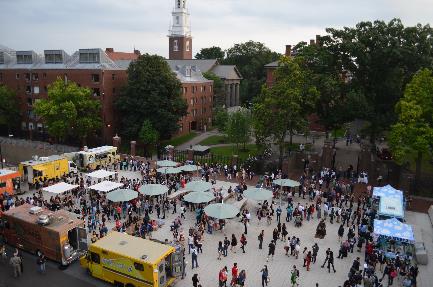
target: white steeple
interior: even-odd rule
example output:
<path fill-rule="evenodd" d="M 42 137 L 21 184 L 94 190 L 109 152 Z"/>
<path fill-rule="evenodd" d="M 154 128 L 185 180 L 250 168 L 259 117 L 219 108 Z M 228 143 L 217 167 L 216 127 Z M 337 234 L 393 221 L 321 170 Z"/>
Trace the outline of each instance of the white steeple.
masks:
<path fill-rule="evenodd" d="M 175 6 L 172 13 L 172 23 L 171 27 L 169 31 L 169 37 L 176 37 L 181 36 L 190 37 L 191 35 L 191 30 L 190 26 L 189 13 L 186 7 L 186 0 L 174 0 L 175 4 Z"/>

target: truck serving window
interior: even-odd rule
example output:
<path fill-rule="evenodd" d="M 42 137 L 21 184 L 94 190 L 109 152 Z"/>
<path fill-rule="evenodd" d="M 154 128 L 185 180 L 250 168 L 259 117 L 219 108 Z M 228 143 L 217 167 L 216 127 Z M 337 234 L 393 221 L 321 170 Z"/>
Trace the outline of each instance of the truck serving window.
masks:
<path fill-rule="evenodd" d="M 144 271 L 144 266 L 140 263 L 138 263 L 134 262 L 134 266 L 136 270 L 140 271 Z"/>
<path fill-rule="evenodd" d="M 95 263 L 100 264 L 100 258 L 99 254 L 92 252 L 91 253 L 91 261 Z"/>

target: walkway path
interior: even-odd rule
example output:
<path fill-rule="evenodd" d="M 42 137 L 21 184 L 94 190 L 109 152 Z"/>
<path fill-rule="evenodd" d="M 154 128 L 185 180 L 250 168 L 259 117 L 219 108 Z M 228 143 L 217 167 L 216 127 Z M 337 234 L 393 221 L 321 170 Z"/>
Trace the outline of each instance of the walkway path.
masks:
<path fill-rule="evenodd" d="M 199 144 L 200 142 L 209 137 L 215 135 L 220 135 L 220 133 L 216 130 L 213 130 L 209 131 L 201 133 L 189 141 L 180 145 L 174 148 L 177 150 L 185 150 L 189 148 L 192 146 Z"/>

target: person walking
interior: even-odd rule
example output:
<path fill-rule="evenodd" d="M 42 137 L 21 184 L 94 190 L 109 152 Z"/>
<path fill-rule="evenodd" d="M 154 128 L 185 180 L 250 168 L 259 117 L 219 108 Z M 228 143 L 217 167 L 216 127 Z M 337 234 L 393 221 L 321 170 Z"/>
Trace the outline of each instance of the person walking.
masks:
<path fill-rule="evenodd" d="M 228 249 L 230 245 L 230 239 L 229 241 L 227 237 L 225 237 L 223 244 L 224 242 L 224 251 L 223 253 L 224 257 L 227 257 L 228 251 Z"/>
<path fill-rule="evenodd" d="M 310 271 L 310 266 L 312 258 L 312 254 L 311 251 L 308 251 L 306 258 L 306 267 L 307 271 Z"/>
<path fill-rule="evenodd" d="M 217 248 L 218 254 L 217 260 L 221 260 L 221 257 L 224 252 L 223 242 L 221 241 L 219 241 L 218 246 L 218 250 Z"/>
<path fill-rule="evenodd" d="M 219 274 L 218 278 L 219 276 L 219 287 L 223 287 L 224 286 L 226 287 L 227 283 L 226 285 L 227 279 L 227 267 L 225 266 L 224 268 L 220 270 Z"/>
<path fill-rule="evenodd" d="M 195 246 L 193 245 L 192 249 L 191 247 L 192 264 L 192 269 L 194 269 L 194 265 L 197 269 L 199 267 L 198 262 L 198 252 Z"/>
<path fill-rule="evenodd" d="M 246 271 L 244 270 L 242 270 L 239 274 L 237 281 L 237 284 L 241 287 L 245 286 L 246 276 Z"/>
<path fill-rule="evenodd" d="M 266 260 L 268 262 L 270 257 L 271 257 L 273 261 L 273 259 L 275 252 L 275 244 L 273 240 L 272 239 L 268 246 L 268 256 Z"/>
<path fill-rule="evenodd" d="M 299 286 L 299 284 L 297 282 L 299 275 L 299 271 L 296 267 L 296 265 L 293 265 L 293 268 L 291 272 L 291 277 L 290 279 L 292 287 Z"/>
<path fill-rule="evenodd" d="M 247 243 L 247 238 L 246 240 L 245 234 L 242 234 L 240 240 L 242 252 L 245 253 L 245 247 Z"/>
<path fill-rule="evenodd" d="M 46 259 L 43 253 L 41 252 L 39 252 L 39 256 L 37 260 L 37 264 L 39 268 L 39 272 L 42 274 L 43 273 L 45 273 L 46 269 Z"/>
<path fill-rule="evenodd" d="M 238 277 L 238 270 L 237 263 L 234 263 L 232 269 L 231 268 L 232 279 L 230 283 L 230 286 L 236 286 Z"/>
<path fill-rule="evenodd" d="M 276 210 L 277 222 L 280 223 L 281 219 L 281 215 L 282 211 L 281 206 L 278 206 Z"/>
<path fill-rule="evenodd" d="M 315 243 L 312 247 L 312 260 L 313 264 L 316 263 L 317 255 L 318 255 L 319 247 L 317 243 Z"/>
<path fill-rule="evenodd" d="M 261 277 L 262 287 L 266 286 L 268 285 L 269 275 L 269 271 L 267 265 L 264 265 L 264 266 L 260 272 L 261 272 Z"/>
<path fill-rule="evenodd" d="M 326 255 L 324 263 L 321 265 L 321 268 L 324 268 L 325 264 L 327 263 L 329 259 L 329 255 L 331 251 L 329 247 L 326 251 Z"/>
<path fill-rule="evenodd" d="M 328 269 L 328 273 L 330 273 L 330 267 L 332 264 L 332 268 L 335 274 L 336 272 L 334 265 L 334 260 L 333 251 L 330 251 L 328 257 L 328 263 L 327 267 Z"/>
<path fill-rule="evenodd" d="M 262 230 L 258 236 L 259 244 L 259 249 L 263 249 L 262 248 L 264 237 L 264 230 Z"/>
<path fill-rule="evenodd" d="M 195 273 L 192 277 L 192 279 L 193 287 L 198 287 L 198 285 L 199 281 L 200 281 L 197 273 Z"/>
<path fill-rule="evenodd" d="M 17 277 L 21 276 L 21 265 L 22 261 L 20 257 L 18 257 L 18 254 L 14 254 L 11 258 L 10 261 L 10 265 L 11 265 L 13 269 L 14 277 L 17 278 Z"/>

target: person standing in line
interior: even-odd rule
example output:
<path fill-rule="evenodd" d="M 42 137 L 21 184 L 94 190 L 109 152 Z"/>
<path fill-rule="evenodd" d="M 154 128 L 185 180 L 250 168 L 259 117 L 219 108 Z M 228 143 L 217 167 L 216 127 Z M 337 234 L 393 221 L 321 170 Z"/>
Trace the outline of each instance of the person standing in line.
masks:
<path fill-rule="evenodd" d="M 263 249 L 262 248 L 264 237 L 264 230 L 262 230 L 258 236 L 259 244 L 259 249 Z"/>
<path fill-rule="evenodd" d="M 198 275 L 199 274 L 195 273 L 192 278 L 193 287 L 198 287 L 199 279 Z"/>
<path fill-rule="evenodd" d="M 192 263 L 192 269 L 194 269 L 194 265 L 197 269 L 199 267 L 198 262 L 198 252 L 195 246 L 193 245 L 192 249 L 191 247 Z"/>
<path fill-rule="evenodd" d="M 264 265 L 264 266 L 260 272 L 261 272 L 261 276 L 262 286 L 263 287 L 268 285 L 269 273 L 267 265 Z"/>
<path fill-rule="evenodd" d="M 21 258 L 16 254 L 14 254 L 12 258 L 11 256 L 10 262 L 10 266 L 11 265 L 13 269 L 14 277 L 16 278 L 20 276 L 21 276 Z"/>
<path fill-rule="evenodd" d="M 266 260 L 268 262 L 270 257 L 271 257 L 272 261 L 275 253 L 275 244 L 273 240 L 272 239 L 268 246 L 268 256 Z"/>

